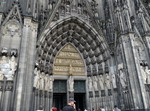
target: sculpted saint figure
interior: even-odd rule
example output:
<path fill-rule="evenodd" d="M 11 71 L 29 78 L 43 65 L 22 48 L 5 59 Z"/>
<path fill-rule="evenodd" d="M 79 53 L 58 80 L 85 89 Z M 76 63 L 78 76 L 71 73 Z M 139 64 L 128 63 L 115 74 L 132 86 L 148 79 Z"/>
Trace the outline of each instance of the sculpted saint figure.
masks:
<path fill-rule="evenodd" d="M 53 84 L 54 78 L 51 76 L 49 76 L 49 92 L 53 92 Z"/>
<path fill-rule="evenodd" d="M 96 76 L 92 78 L 95 78 L 93 79 L 93 83 L 95 91 L 98 91 L 97 81 L 98 83 L 97 78 Z"/>
<path fill-rule="evenodd" d="M 2 71 L 0 67 L 0 81 L 4 79 L 3 71 Z"/>
<path fill-rule="evenodd" d="M 38 89 L 39 89 L 40 83 L 39 84 L 40 80 L 40 70 L 37 69 L 37 66 L 34 70 L 34 76 L 35 74 L 34 78 L 34 82 L 33 87 L 34 87 Z"/>
<path fill-rule="evenodd" d="M 72 76 L 69 76 L 68 83 L 69 89 L 67 89 L 71 92 L 75 91 L 74 90 L 74 80 Z"/>
<path fill-rule="evenodd" d="M 116 81 L 116 77 L 114 73 L 112 75 L 112 82 L 113 88 L 117 88 Z"/>
<path fill-rule="evenodd" d="M 44 90 L 44 84 L 45 86 L 44 81 L 45 75 L 43 71 L 40 75 L 40 90 Z"/>
<path fill-rule="evenodd" d="M 150 84 L 150 69 L 149 71 L 148 66 L 145 67 L 146 79 L 146 83 L 149 84 Z"/>
<path fill-rule="evenodd" d="M 120 81 L 123 88 L 126 88 L 127 84 L 126 83 L 126 77 L 122 69 L 120 69 Z"/>
<path fill-rule="evenodd" d="M 99 78 L 99 82 L 101 90 L 104 90 L 104 80 L 103 75 L 100 75 Z"/>
<path fill-rule="evenodd" d="M 108 73 L 106 73 L 105 83 L 107 88 L 110 89 L 111 89 L 111 82 L 110 77 Z"/>
<path fill-rule="evenodd" d="M 92 81 L 91 77 L 88 77 L 88 79 L 89 91 L 92 91 L 93 89 Z"/>
<path fill-rule="evenodd" d="M 17 64 L 15 58 L 15 56 L 12 56 L 9 62 L 12 73 L 14 75 L 16 70 Z"/>

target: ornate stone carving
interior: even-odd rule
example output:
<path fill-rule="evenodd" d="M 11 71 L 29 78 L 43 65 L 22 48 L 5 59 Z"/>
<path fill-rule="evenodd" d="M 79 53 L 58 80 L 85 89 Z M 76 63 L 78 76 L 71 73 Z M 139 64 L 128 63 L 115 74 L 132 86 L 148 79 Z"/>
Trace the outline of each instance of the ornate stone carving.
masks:
<path fill-rule="evenodd" d="M 93 86 L 91 77 L 88 77 L 88 85 L 89 91 L 92 91 L 93 90 Z"/>
<path fill-rule="evenodd" d="M 1 82 L 4 78 L 3 72 L 0 67 L 0 80 Z"/>
<path fill-rule="evenodd" d="M 110 89 L 111 89 L 111 82 L 110 75 L 107 73 L 106 72 L 105 83 L 107 88 Z"/>
<path fill-rule="evenodd" d="M 97 91 L 98 91 L 98 86 L 97 81 L 98 83 L 97 76 L 94 76 L 93 78 L 93 82 L 94 90 Z"/>
<path fill-rule="evenodd" d="M 104 79 L 103 75 L 101 75 L 98 77 L 99 81 L 100 89 L 103 90 L 104 90 Z"/>
<path fill-rule="evenodd" d="M 68 81 L 68 90 L 69 92 L 73 92 L 74 90 L 74 81 L 73 76 L 69 76 Z"/>
<path fill-rule="evenodd" d="M 15 36 L 19 37 L 21 34 L 21 27 L 20 26 L 16 21 L 12 20 L 10 21 L 4 25 L 2 32 L 5 36 L 10 36 L 11 37 Z"/>
<path fill-rule="evenodd" d="M 35 74 L 34 78 L 34 82 L 33 87 L 36 87 L 34 88 L 39 89 L 40 85 L 40 70 L 37 69 L 37 66 L 34 70 L 34 76 Z"/>
<path fill-rule="evenodd" d="M 54 81 L 53 77 L 48 75 L 49 74 L 46 74 L 45 79 L 45 90 L 49 92 L 53 92 L 53 81 Z"/>
<path fill-rule="evenodd" d="M 116 76 L 114 72 L 112 75 L 112 82 L 113 88 L 117 88 L 116 80 Z"/>
<path fill-rule="evenodd" d="M 53 71 L 54 74 L 71 75 L 77 74 L 79 75 L 83 75 L 85 74 L 85 70 L 84 63 L 80 55 L 76 49 L 70 44 L 69 44 L 65 46 L 58 54 L 54 62 L 54 66 Z"/>
<path fill-rule="evenodd" d="M 150 84 L 150 69 L 149 71 L 148 66 L 143 67 L 145 66 L 141 66 L 141 70 L 144 82 L 144 84 Z"/>
<path fill-rule="evenodd" d="M 119 70 L 120 76 L 120 82 L 123 88 L 125 89 L 127 87 L 127 83 L 126 79 L 125 72 L 123 72 L 123 69 L 121 69 Z"/>
<path fill-rule="evenodd" d="M 44 84 L 45 86 L 44 82 L 45 83 L 44 81 L 45 75 L 43 71 L 40 75 L 40 85 L 39 89 L 42 90 L 44 90 Z"/>

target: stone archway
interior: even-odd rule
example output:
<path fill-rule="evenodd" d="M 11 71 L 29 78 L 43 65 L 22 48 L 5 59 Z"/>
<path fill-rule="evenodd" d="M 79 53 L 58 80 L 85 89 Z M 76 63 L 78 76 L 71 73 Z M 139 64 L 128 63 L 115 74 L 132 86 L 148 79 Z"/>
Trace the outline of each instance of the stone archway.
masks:
<path fill-rule="evenodd" d="M 80 19 L 76 17 L 71 17 L 67 18 L 62 21 L 58 21 L 53 25 L 51 27 L 47 33 L 42 37 L 38 40 L 37 55 L 37 61 L 39 65 L 39 68 L 40 72 L 54 76 L 55 75 L 57 75 L 57 77 L 62 75 L 68 77 L 68 76 L 70 72 L 70 75 L 79 73 L 79 76 L 85 76 L 85 81 L 87 76 L 90 76 L 102 74 L 104 71 L 108 71 L 108 61 L 106 61 L 110 58 L 110 54 L 108 46 L 103 37 L 100 36 L 91 26 Z M 60 65 L 60 66 L 64 68 L 64 72 L 62 70 L 60 74 L 59 71 L 61 68 L 58 71 L 55 67 L 59 66 L 59 59 L 61 58 L 61 54 L 64 56 L 63 50 L 68 46 L 70 46 L 67 44 L 72 44 L 71 48 L 75 51 L 75 55 L 79 57 L 79 62 L 81 62 L 81 66 L 77 68 L 82 70 L 80 71 L 82 72 L 77 71 L 77 73 L 73 73 L 76 71 L 74 65 L 70 64 L 71 63 L 69 59 L 65 62 L 66 66 Z M 68 91 L 70 96 L 72 94 L 67 90 L 67 93 Z M 52 101 L 53 96 L 51 95 L 50 96 Z M 68 78 L 66 78 L 66 79 L 68 83 Z M 55 79 L 54 77 L 54 81 L 55 83 Z M 53 94 L 53 92 L 50 93 Z M 66 62 L 69 61 L 68 63 Z"/>

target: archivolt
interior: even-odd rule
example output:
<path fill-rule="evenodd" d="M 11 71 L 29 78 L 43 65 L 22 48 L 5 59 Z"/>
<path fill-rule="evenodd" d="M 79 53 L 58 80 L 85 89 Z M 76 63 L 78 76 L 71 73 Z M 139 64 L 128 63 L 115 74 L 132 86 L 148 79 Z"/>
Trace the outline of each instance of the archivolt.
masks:
<path fill-rule="evenodd" d="M 85 63 L 87 67 L 87 71 L 88 75 L 92 74 L 93 73 L 99 73 L 99 71 L 98 66 L 102 66 L 101 64 L 102 62 L 106 62 L 109 59 L 110 55 L 109 51 L 107 46 L 108 46 L 104 39 L 96 32 L 94 28 L 93 28 L 89 25 L 78 18 L 76 17 L 70 17 L 63 20 L 64 21 L 59 21 L 55 23 L 43 37 L 39 39 L 38 43 L 37 52 L 37 59 L 40 65 L 41 70 L 46 71 L 44 72 L 52 74 L 52 68 L 55 56 L 62 47 L 68 43 L 70 43 L 74 45 L 80 52 L 80 53 L 84 59 Z"/>

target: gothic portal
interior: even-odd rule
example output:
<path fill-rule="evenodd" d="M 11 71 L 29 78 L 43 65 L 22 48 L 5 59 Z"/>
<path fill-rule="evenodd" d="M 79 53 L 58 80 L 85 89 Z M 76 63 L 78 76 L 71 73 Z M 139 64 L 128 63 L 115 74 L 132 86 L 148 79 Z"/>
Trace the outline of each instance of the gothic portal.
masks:
<path fill-rule="evenodd" d="M 60 110 L 66 105 L 69 98 L 74 97 L 76 101 L 77 111 L 86 109 L 90 110 L 94 109 L 97 110 L 102 107 L 109 111 L 111 111 L 116 104 L 121 110 L 135 110 L 137 111 L 150 110 L 150 29 L 150 0 L 0 0 L 0 111 L 36 111 L 42 106 L 45 111 L 50 111 L 51 107 L 55 106 Z"/>

